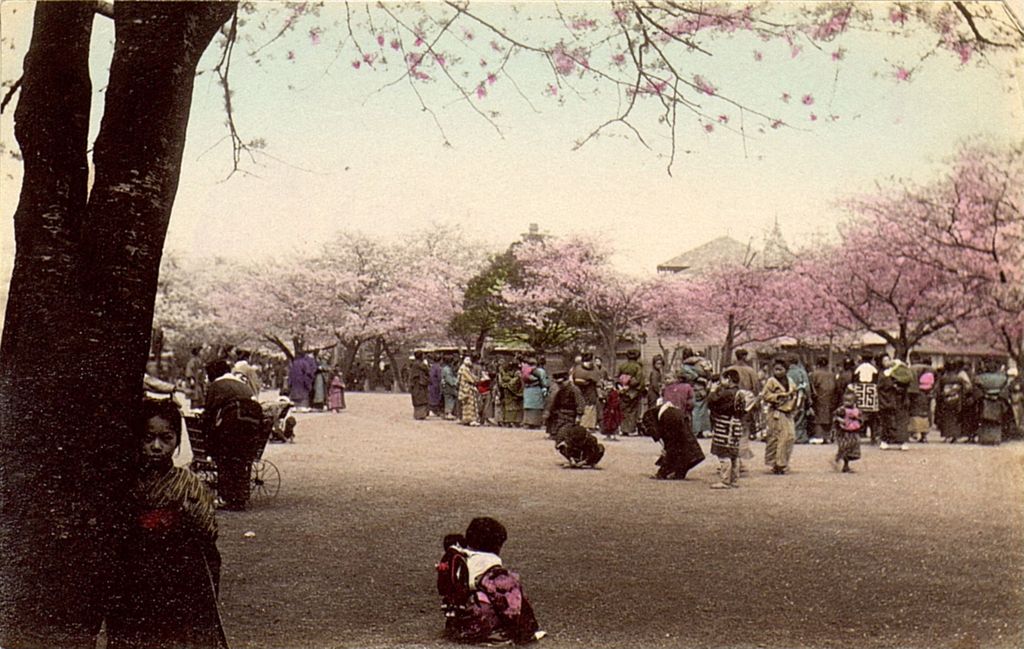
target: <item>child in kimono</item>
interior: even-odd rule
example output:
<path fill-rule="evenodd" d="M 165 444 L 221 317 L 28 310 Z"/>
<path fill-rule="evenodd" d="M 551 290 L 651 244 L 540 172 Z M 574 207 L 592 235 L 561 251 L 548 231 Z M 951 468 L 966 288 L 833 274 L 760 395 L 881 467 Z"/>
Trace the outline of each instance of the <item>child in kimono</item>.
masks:
<path fill-rule="evenodd" d="M 227 646 L 217 607 L 220 559 L 216 545 L 217 531 L 212 495 L 199 477 L 184 468 L 173 466 L 171 457 L 180 439 L 181 419 L 174 402 L 146 400 L 140 424 L 138 480 L 133 491 L 134 511 L 114 572 L 119 579 L 106 621 L 109 649 L 210 648 L 219 649 Z"/>
<path fill-rule="evenodd" d="M 481 517 L 472 520 L 464 535 L 450 534 L 445 537 L 445 554 L 437 565 L 438 577 L 438 588 L 446 618 L 445 636 L 455 642 L 474 643 L 511 641 L 516 644 L 525 644 L 539 639 L 546 634 L 539 630 L 532 608 L 523 591 L 518 575 L 503 567 L 500 552 L 508 535 L 503 525 L 493 518 Z"/>
<path fill-rule="evenodd" d="M 738 386 L 739 374 L 736 369 L 726 369 L 719 382 L 710 391 L 707 399 L 712 420 L 712 436 L 711 453 L 720 459 L 719 481 L 711 485 L 711 489 L 725 489 L 738 487 L 740 444 L 745 431 L 742 419 L 746 411 L 746 401 Z"/>
<path fill-rule="evenodd" d="M 841 471 L 848 473 L 853 472 L 848 462 L 861 459 L 860 436 L 863 425 L 861 412 L 856 404 L 857 398 L 855 391 L 849 390 L 843 394 L 843 405 L 836 409 L 833 414 L 833 432 L 837 447 L 837 452 L 832 464 L 836 470 L 840 470 L 840 461 L 842 465 Z"/>

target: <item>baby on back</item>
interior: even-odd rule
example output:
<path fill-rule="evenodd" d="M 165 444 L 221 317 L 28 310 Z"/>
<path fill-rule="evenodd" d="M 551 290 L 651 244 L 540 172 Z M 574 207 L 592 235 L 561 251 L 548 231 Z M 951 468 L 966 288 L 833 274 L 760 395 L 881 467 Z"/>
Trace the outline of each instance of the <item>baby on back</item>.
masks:
<path fill-rule="evenodd" d="M 437 586 L 446 620 L 445 634 L 448 639 L 459 642 L 472 643 L 510 641 L 516 644 L 524 644 L 540 639 L 545 633 L 540 631 L 531 606 L 524 594 L 518 575 L 504 568 L 499 554 L 508 534 L 503 525 L 492 517 L 474 518 L 464 534 L 450 534 L 443 537 L 444 554 L 437 565 Z"/>

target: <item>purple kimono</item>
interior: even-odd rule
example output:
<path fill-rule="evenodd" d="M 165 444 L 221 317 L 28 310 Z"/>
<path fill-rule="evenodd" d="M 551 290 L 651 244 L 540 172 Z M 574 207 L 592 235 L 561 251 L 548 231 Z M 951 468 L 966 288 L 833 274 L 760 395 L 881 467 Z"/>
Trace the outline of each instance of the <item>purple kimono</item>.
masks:
<path fill-rule="evenodd" d="M 442 378 L 441 367 L 441 363 L 433 362 L 430 366 L 429 373 L 428 396 L 428 402 L 430 407 L 433 412 L 438 413 L 442 411 L 443 407 L 443 399 L 441 387 Z"/>
<path fill-rule="evenodd" d="M 531 606 L 524 594 L 518 575 L 496 565 L 482 576 L 468 603 L 451 621 L 447 631 L 449 638 L 458 642 L 480 643 L 495 640 L 511 640 L 516 644 L 523 644 L 532 641 L 538 625 Z"/>
<path fill-rule="evenodd" d="M 290 366 L 288 378 L 291 399 L 298 407 L 309 407 L 311 393 L 318 365 L 311 355 L 305 354 L 293 360 Z"/>

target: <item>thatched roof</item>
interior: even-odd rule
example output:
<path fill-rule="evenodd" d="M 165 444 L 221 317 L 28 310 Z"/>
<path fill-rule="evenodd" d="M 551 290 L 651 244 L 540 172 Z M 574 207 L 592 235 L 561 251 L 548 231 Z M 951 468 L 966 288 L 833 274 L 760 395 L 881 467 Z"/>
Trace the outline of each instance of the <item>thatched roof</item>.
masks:
<path fill-rule="evenodd" d="M 722 236 L 683 253 L 657 266 L 657 271 L 670 273 L 687 272 L 696 272 L 725 265 L 745 262 L 750 247 L 728 236 Z"/>

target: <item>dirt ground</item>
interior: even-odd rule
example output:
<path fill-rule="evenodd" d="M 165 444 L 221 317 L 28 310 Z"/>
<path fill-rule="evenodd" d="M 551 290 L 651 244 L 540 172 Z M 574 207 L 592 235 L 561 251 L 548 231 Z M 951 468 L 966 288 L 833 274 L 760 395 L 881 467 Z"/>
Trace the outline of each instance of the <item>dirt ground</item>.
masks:
<path fill-rule="evenodd" d="M 1024 647 L 1024 443 L 985 448 L 970 445 L 914 444 L 908 453 L 866 448 L 854 474 L 835 474 L 828 463 L 832 447 L 797 446 L 790 476 L 772 476 L 762 470 L 763 444 L 755 443 L 755 468 L 737 490 L 710 490 L 716 463 L 706 459 L 684 482 L 651 480 L 659 445 L 643 437 L 609 444 L 599 470 L 567 470 L 541 430 L 463 427 L 437 420 L 413 421 L 408 395 L 350 394 L 345 413 L 299 415 L 297 444 L 269 446 L 265 457 L 278 465 L 283 478 L 279 496 L 242 513 L 220 512 L 223 618 L 231 647 L 435 647 L 444 645 L 434 579 L 443 533 L 463 530 L 472 516 L 492 515 L 510 530 L 502 558 L 520 573 L 546 637 L 541 647 L 955 647 Z"/>

